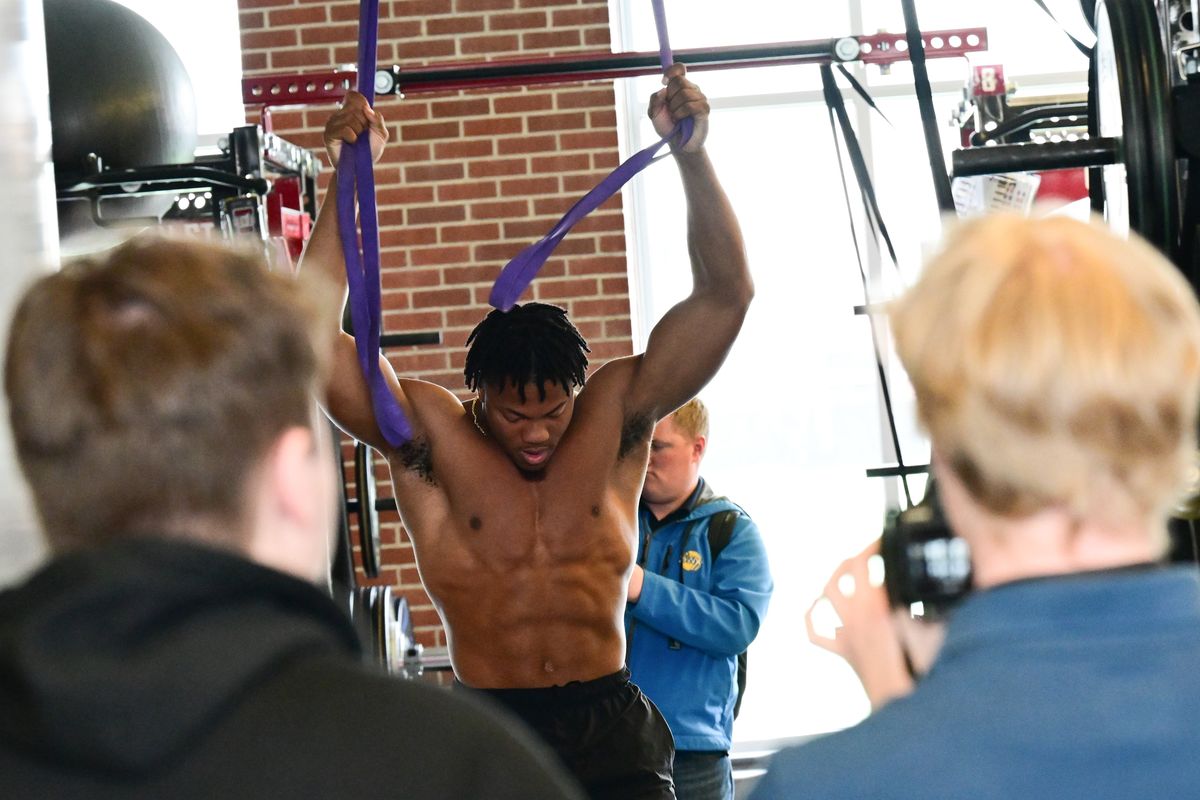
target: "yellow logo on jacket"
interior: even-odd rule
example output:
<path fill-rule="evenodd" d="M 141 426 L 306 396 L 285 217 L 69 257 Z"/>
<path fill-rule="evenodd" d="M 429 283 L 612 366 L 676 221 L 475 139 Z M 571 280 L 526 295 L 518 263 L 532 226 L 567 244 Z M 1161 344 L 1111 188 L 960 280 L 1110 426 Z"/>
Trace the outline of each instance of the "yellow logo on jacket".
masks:
<path fill-rule="evenodd" d="M 698 551 L 690 550 L 684 553 L 682 557 L 681 563 L 683 571 L 693 572 L 699 570 L 703 563 L 701 555 Z"/>

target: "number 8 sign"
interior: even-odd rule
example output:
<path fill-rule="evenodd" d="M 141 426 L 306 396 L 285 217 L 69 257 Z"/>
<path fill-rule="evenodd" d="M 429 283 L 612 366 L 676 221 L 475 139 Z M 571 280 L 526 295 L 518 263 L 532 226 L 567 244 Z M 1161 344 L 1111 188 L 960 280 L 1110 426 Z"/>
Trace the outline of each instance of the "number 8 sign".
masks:
<path fill-rule="evenodd" d="M 1002 96 L 1006 94 L 1006 87 L 1002 65 L 989 65 L 987 66 L 975 66 L 973 72 L 973 95 L 978 96 L 998 95 Z"/>

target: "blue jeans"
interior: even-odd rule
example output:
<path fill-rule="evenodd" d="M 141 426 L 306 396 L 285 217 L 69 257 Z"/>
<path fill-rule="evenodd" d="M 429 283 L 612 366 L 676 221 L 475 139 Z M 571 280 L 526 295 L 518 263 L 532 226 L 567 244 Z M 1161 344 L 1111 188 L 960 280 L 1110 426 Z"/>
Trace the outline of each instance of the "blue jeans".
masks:
<path fill-rule="evenodd" d="M 677 800 L 733 800 L 734 789 L 731 760 L 727 752 L 693 751 L 676 751 L 673 772 Z"/>

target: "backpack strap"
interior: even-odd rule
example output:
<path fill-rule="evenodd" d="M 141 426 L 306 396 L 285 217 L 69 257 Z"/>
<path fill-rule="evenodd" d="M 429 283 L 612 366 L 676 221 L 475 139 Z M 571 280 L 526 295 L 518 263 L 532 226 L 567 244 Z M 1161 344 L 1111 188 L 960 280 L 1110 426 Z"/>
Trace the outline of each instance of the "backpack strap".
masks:
<path fill-rule="evenodd" d="M 719 555 L 730 542 L 736 522 L 740 514 L 738 509 L 727 509 L 713 515 L 710 519 L 707 532 L 709 541 L 711 562 L 715 564 Z M 746 688 L 747 674 L 747 650 L 737 656 L 737 673 L 736 677 L 737 693 L 733 715 L 735 720 L 740 712 Z"/>
<path fill-rule="evenodd" d="M 719 555 L 730 542 L 739 513 L 738 509 L 727 509 L 711 516 L 707 530 L 710 549 L 710 559 L 714 564 Z"/>

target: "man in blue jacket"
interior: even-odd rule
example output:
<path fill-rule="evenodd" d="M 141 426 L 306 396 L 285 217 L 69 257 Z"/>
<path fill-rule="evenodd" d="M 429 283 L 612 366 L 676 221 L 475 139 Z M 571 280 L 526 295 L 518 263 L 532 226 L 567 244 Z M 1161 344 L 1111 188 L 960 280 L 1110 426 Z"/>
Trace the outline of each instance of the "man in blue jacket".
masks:
<path fill-rule="evenodd" d="M 630 583 L 626 616 L 628 663 L 632 678 L 661 710 L 675 737 L 674 775 L 678 800 L 732 800 L 733 784 L 729 752 L 738 691 L 738 659 L 758 633 L 773 587 L 764 546 L 756 525 L 737 504 L 716 495 L 699 474 L 708 436 L 708 409 L 695 398 L 658 423 L 653 433 L 649 466 L 640 502 L 638 557 Z"/>

